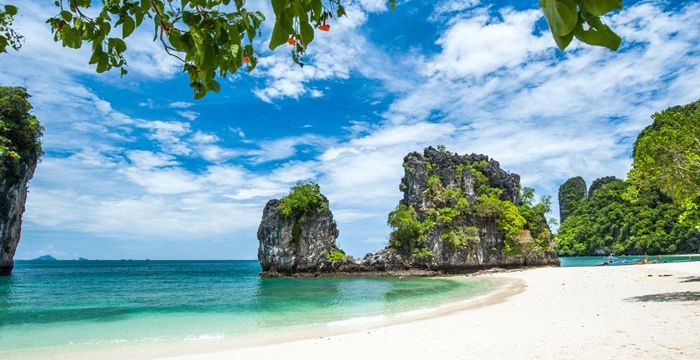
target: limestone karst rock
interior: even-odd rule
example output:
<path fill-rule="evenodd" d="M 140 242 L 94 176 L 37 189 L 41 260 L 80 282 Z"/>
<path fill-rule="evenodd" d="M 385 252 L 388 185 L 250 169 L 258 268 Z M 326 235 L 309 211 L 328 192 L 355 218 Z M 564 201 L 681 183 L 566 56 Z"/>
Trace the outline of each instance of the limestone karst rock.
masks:
<path fill-rule="evenodd" d="M 394 222 L 395 228 L 389 247 L 405 258 L 411 259 L 414 266 L 425 266 L 450 271 L 457 271 L 493 267 L 511 267 L 533 265 L 559 265 L 553 247 L 553 240 L 545 219 L 531 219 L 532 225 L 521 216 L 520 199 L 520 175 L 503 171 L 498 162 L 480 154 L 462 155 L 429 147 L 422 153 L 412 152 L 404 158 L 403 166 L 405 170 L 400 186 L 404 196 L 389 222 Z M 413 229 L 414 233 L 411 239 L 404 231 Z M 537 236 L 533 238 L 534 229 Z"/>
<path fill-rule="evenodd" d="M 42 153 L 40 139 L 42 132 L 42 128 L 37 119 L 29 113 L 31 106 L 28 100 L 29 96 L 25 89 L 17 87 L 8 87 L 0 86 L 0 275 L 9 275 L 13 269 L 14 263 L 13 258 L 20 239 L 23 214 L 27 197 L 29 180 L 33 177 L 39 158 Z"/>
<path fill-rule="evenodd" d="M 318 190 L 318 185 L 309 183 L 297 185 L 288 196 L 280 200 L 275 199 L 268 202 L 265 207 L 257 235 L 259 242 L 258 258 L 264 274 L 269 275 L 331 271 L 336 264 L 348 260 L 336 245 L 336 239 L 339 233 L 328 205 L 328 201 Z M 293 202 L 295 193 L 303 191 L 301 187 L 310 189 L 307 197 L 299 197 L 301 204 L 293 204 L 285 208 L 285 201 Z M 314 200 L 308 202 L 309 197 Z"/>

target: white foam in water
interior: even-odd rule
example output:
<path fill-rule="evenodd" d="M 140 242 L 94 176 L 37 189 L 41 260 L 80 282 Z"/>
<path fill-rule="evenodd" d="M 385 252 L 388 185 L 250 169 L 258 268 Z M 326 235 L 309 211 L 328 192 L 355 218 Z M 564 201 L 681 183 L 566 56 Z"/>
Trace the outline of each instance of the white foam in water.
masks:
<path fill-rule="evenodd" d="M 378 315 L 374 316 L 368 316 L 356 317 L 344 320 L 335 321 L 328 323 L 328 327 L 348 326 L 355 325 L 359 325 L 373 323 L 382 321 L 388 318 L 386 315 Z"/>
<path fill-rule="evenodd" d="M 224 334 L 201 334 L 199 335 L 190 335 L 185 338 L 185 341 L 199 341 L 210 340 L 221 339 L 225 337 Z"/>

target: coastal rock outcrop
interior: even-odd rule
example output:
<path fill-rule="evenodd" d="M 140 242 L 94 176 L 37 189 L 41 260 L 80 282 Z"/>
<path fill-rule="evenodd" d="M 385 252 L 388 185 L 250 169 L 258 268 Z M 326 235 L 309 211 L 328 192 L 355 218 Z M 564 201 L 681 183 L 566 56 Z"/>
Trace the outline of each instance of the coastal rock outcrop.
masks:
<path fill-rule="evenodd" d="M 263 271 L 263 275 L 273 276 L 277 274 L 287 275 L 297 273 L 327 272 L 350 260 L 336 245 L 336 240 L 339 234 L 332 213 L 329 208 L 327 199 L 319 191 L 318 185 L 308 183 L 295 186 L 289 194 L 280 200 L 275 199 L 268 202 L 265 207 L 257 235 L 259 241 L 258 258 Z"/>
<path fill-rule="evenodd" d="M 545 216 L 549 209 L 548 199 L 535 205 L 533 189 L 521 189 L 519 175 L 502 170 L 498 162 L 483 155 L 459 155 L 446 150 L 429 147 L 422 153 L 413 152 L 405 156 L 403 164 L 405 174 L 399 185 L 404 195 L 396 209 L 389 214 L 388 223 L 393 229 L 387 247 L 374 253 L 368 253 L 360 262 L 346 255 L 335 245 L 338 232 L 326 198 L 321 194 L 317 184 L 309 183 L 296 185 L 282 200 L 272 200 L 267 203 L 258 232 L 259 246 L 258 256 L 264 276 L 312 274 L 316 275 L 389 274 L 423 275 L 441 273 L 466 272 L 498 267 L 502 268 L 528 266 L 558 265 L 559 261 L 554 252 L 552 235 Z"/>
<path fill-rule="evenodd" d="M 14 263 L 13 258 L 20 240 L 22 220 L 28 191 L 28 183 L 33 176 L 37 165 L 38 159 L 42 152 L 39 140 L 42 129 L 37 119 L 29 113 L 31 106 L 27 100 L 29 96 L 23 88 L 4 87 L 0 86 L 0 275 L 9 275 L 13 269 Z"/>
<path fill-rule="evenodd" d="M 422 153 L 412 152 L 404 158 L 403 166 L 405 170 L 400 186 L 404 196 L 396 210 L 389 215 L 389 222 L 393 229 L 388 247 L 412 266 L 440 269 L 446 271 L 464 271 L 492 267 L 507 267 L 559 264 L 553 248 L 553 238 L 544 216 L 549 206 L 532 204 L 533 193 L 521 194 L 520 179 L 519 175 L 502 170 L 498 162 L 480 154 L 460 155 L 446 150 L 429 147 Z"/>

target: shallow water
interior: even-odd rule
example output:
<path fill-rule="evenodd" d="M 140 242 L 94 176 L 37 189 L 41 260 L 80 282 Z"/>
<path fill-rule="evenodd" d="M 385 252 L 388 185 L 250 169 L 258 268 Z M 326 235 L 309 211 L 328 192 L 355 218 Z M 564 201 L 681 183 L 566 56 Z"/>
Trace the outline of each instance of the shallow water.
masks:
<path fill-rule="evenodd" d="M 603 264 L 607 260 L 607 256 L 583 256 L 579 257 L 560 257 L 560 262 L 562 267 L 572 267 L 593 266 L 597 266 Z M 700 255 L 661 255 L 660 262 L 671 263 L 677 262 L 700 261 Z M 645 259 L 645 257 L 650 261 L 659 261 L 658 256 L 616 256 L 616 258 L 627 260 L 629 262 Z"/>
<path fill-rule="evenodd" d="M 77 345 L 222 338 L 279 330 L 349 323 L 421 309 L 484 294 L 492 290 L 494 285 L 483 280 L 458 278 L 355 278 L 303 279 L 261 279 L 258 275 L 260 269 L 257 261 L 18 261 L 12 276 L 0 279 L 0 351 L 63 347 Z"/>

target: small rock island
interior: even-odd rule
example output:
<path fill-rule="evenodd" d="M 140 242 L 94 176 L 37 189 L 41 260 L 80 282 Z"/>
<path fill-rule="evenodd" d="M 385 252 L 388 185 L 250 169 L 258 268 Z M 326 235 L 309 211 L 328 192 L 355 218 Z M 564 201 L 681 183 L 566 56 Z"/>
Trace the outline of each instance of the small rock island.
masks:
<path fill-rule="evenodd" d="M 402 163 L 406 173 L 399 184 L 404 197 L 388 216 L 388 223 L 393 229 L 386 248 L 358 260 L 346 255 L 336 244 L 338 231 L 326 197 L 320 193 L 320 187 L 313 183 L 299 183 L 282 200 L 270 200 L 266 205 L 258 232 L 259 246 L 258 257 L 263 270 L 262 276 L 324 276 L 462 273 L 492 268 L 560 265 L 554 250 L 553 237 L 545 216 L 549 209 L 549 198 L 534 204 L 534 190 L 527 188 L 521 189 L 519 175 L 502 170 L 498 162 L 482 154 L 461 155 L 439 148 L 428 147 L 421 153 L 414 152 L 407 155 Z"/>
<path fill-rule="evenodd" d="M 338 248 L 335 242 L 339 234 L 329 206 L 327 198 L 320 193 L 319 185 L 312 183 L 303 183 L 295 186 L 287 196 L 280 200 L 270 200 L 264 208 L 262 221 L 257 234 L 260 243 L 258 253 L 258 257 L 264 273 L 272 276 L 276 274 L 285 274 L 323 272 L 332 271 L 334 262 L 345 258 L 345 254 Z"/>

